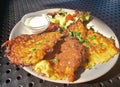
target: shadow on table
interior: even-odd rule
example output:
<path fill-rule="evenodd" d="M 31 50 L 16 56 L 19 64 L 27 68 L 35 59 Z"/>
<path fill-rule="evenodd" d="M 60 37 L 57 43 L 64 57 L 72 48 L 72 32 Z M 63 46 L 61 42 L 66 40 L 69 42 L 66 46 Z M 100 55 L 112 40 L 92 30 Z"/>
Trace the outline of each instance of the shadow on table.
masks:
<path fill-rule="evenodd" d="M 2 25 L 4 18 L 4 17 L 6 13 L 7 10 L 8 12 L 9 0 L 0 0 L 0 26 L 2 29 Z"/>

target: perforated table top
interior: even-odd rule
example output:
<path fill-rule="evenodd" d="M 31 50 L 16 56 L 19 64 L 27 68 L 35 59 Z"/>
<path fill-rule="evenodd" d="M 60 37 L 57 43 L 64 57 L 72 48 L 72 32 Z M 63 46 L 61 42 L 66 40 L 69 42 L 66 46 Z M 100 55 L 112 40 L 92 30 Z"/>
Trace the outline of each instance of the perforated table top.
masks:
<path fill-rule="evenodd" d="M 8 0 L 4 0 L 8 2 L 3 3 L 5 4 L 4 15 L 1 27 L 0 34 L 0 44 L 1 44 L 9 38 L 9 35 L 12 29 L 15 25 L 21 18 L 21 17 L 27 13 L 41 10 L 51 8 L 61 8 L 76 9 L 81 10 L 90 11 L 92 15 L 97 17 L 106 23 L 111 28 L 118 38 L 119 41 L 120 39 L 120 0 Z M 0 50 L 0 87 L 120 87 L 120 58 L 119 58 L 117 63 L 116 64 L 108 73 L 101 77 L 93 81 L 81 84 L 76 84 L 72 85 L 68 84 L 61 84 L 44 81 L 43 80 L 33 76 L 25 71 L 21 68 L 20 67 L 16 67 L 9 63 L 8 59 L 3 56 L 3 50 Z"/>

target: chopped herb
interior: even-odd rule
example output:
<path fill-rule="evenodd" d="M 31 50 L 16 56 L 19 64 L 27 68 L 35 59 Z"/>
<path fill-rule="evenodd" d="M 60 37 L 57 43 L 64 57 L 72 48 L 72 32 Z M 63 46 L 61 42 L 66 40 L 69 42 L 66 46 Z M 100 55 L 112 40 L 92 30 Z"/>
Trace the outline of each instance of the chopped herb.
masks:
<path fill-rule="evenodd" d="M 96 43 L 93 43 L 93 45 L 96 45 Z"/>
<path fill-rule="evenodd" d="M 31 49 L 32 53 L 33 52 L 37 50 L 34 48 Z"/>
<path fill-rule="evenodd" d="M 85 42 L 85 39 L 79 36 L 75 37 L 81 42 Z"/>
<path fill-rule="evenodd" d="M 100 46 L 103 47 L 105 45 L 102 43 L 100 43 Z"/>
<path fill-rule="evenodd" d="M 80 36 L 80 32 L 73 32 L 73 34 L 76 38 L 76 36 Z"/>
<path fill-rule="evenodd" d="M 69 35 L 74 37 L 79 40 L 79 41 L 83 43 L 84 41 L 85 43 L 85 39 L 80 36 L 80 32 L 75 32 L 69 31 Z"/>
<path fill-rule="evenodd" d="M 68 33 L 69 35 L 74 37 L 79 36 L 80 36 L 80 32 L 75 32 L 69 31 Z"/>
<path fill-rule="evenodd" d="M 36 42 L 36 45 L 40 45 L 41 43 L 40 42 Z"/>
<path fill-rule="evenodd" d="M 97 39 L 96 38 L 95 34 L 94 36 L 91 36 L 90 39 L 91 40 Z"/>
<path fill-rule="evenodd" d="M 110 39 L 115 39 L 115 37 L 114 36 L 110 36 Z"/>
<path fill-rule="evenodd" d="M 84 22 L 85 21 L 89 21 L 90 19 L 90 12 L 80 12 L 78 13 L 82 16 L 80 16 L 80 20 Z"/>
<path fill-rule="evenodd" d="M 110 39 L 112 39 L 112 36 L 110 36 Z"/>
<path fill-rule="evenodd" d="M 44 42 L 50 42 L 48 40 L 44 40 Z"/>
<path fill-rule="evenodd" d="M 86 38 L 84 42 L 89 43 L 89 42 Z"/>
<path fill-rule="evenodd" d="M 73 33 L 70 31 L 67 33 L 71 36 L 73 36 Z"/>
<path fill-rule="evenodd" d="M 89 69 L 93 69 L 91 68 L 92 66 L 89 62 L 87 65 Z"/>
<path fill-rule="evenodd" d="M 90 48 L 91 47 L 89 43 L 87 43 L 87 47 Z"/>
<path fill-rule="evenodd" d="M 58 62 L 58 58 L 56 56 L 53 60 L 54 62 Z"/>

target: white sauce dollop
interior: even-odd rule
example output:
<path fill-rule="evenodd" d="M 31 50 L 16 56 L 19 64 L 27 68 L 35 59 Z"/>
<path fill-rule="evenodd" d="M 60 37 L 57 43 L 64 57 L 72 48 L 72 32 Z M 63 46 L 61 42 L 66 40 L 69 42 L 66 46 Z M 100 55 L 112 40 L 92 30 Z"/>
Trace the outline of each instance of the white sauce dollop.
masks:
<path fill-rule="evenodd" d="M 40 27 L 48 26 L 49 22 L 47 19 L 47 17 L 43 14 L 40 16 L 30 17 L 25 20 L 25 25 L 32 27 Z M 38 28 L 34 28 L 36 29 Z"/>

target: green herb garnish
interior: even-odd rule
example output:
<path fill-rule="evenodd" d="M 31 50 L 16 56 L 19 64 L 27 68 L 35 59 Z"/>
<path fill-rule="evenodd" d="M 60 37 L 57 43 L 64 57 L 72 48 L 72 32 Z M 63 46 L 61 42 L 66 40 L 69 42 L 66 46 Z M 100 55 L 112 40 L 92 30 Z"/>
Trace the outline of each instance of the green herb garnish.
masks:
<path fill-rule="evenodd" d="M 48 40 L 44 40 L 44 42 L 50 42 Z"/>
<path fill-rule="evenodd" d="M 36 45 L 40 45 L 41 43 L 40 42 L 36 42 Z"/>
<path fill-rule="evenodd" d="M 75 37 L 80 36 L 80 32 L 73 32 L 73 36 Z"/>
<path fill-rule="evenodd" d="M 80 16 L 80 20 L 83 22 L 91 20 L 90 19 L 90 12 L 79 12 Z"/>
<path fill-rule="evenodd" d="M 83 42 L 81 43 L 85 42 L 85 39 L 79 36 L 75 37 L 81 42 Z"/>
<path fill-rule="evenodd" d="M 88 42 L 87 46 L 89 49 L 91 47 L 89 43 Z"/>
<path fill-rule="evenodd" d="M 110 36 L 110 39 L 115 39 L 115 37 L 114 36 Z"/>
<path fill-rule="evenodd" d="M 94 36 L 91 36 L 90 39 L 91 40 L 97 39 L 96 38 L 95 34 Z"/>
<path fill-rule="evenodd" d="M 84 42 L 86 43 L 90 43 L 89 42 L 86 38 Z"/>
<path fill-rule="evenodd" d="M 58 58 L 56 56 L 53 60 L 54 62 L 58 62 Z"/>
<path fill-rule="evenodd" d="M 80 36 L 80 32 L 75 32 L 69 31 L 68 33 L 69 35 L 74 37 L 79 40 L 79 41 L 83 43 L 84 41 L 85 43 L 85 39 Z"/>
<path fill-rule="evenodd" d="M 31 49 L 32 53 L 33 52 L 37 50 L 34 48 Z"/>
<path fill-rule="evenodd" d="M 75 37 L 80 36 L 80 32 L 74 32 L 70 31 L 67 33 L 71 36 Z"/>
<path fill-rule="evenodd" d="M 103 47 L 105 45 L 102 43 L 100 43 L 100 46 Z"/>
<path fill-rule="evenodd" d="M 73 36 L 73 32 L 69 31 L 68 34 L 71 36 Z"/>

